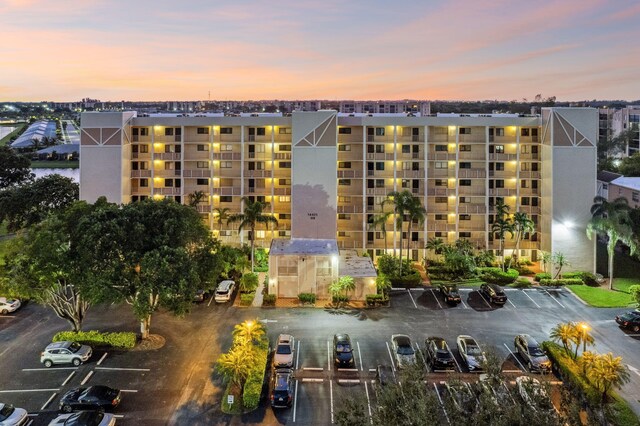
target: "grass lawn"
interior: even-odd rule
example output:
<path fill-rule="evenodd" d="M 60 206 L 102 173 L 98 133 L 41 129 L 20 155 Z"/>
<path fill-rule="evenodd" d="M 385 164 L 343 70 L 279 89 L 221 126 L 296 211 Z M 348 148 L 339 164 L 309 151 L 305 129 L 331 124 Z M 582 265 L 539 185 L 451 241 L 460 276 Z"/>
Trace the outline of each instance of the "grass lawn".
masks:
<path fill-rule="evenodd" d="M 611 308 L 620 307 L 633 307 L 635 304 L 630 294 L 618 291 L 611 291 L 607 289 L 596 287 L 591 287 L 584 285 L 568 285 L 566 286 L 588 304 L 595 307 Z"/>
<path fill-rule="evenodd" d="M 478 279 L 467 279 L 469 280 L 454 281 L 436 280 L 432 280 L 430 284 L 434 287 L 440 286 L 438 285 L 442 284 L 454 284 L 460 287 L 479 287 L 485 282 Z"/>
<path fill-rule="evenodd" d="M 31 161 L 31 168 L 79 168 L 79 161 Z"/>
<path fill-rule="evenodd" d="M 620 291 L 624 292 L 629 293 L 629 287 L 633 285 L 640 285 L 640 278 L 615 278 L 615 272 L 614 274 L 614 279 L 613 288 Z"/>
<path fill-rule="evenodd" d="M 28 124 L 24 123 L 18 123 L 16 124 L 12 124 L 9 126 L 14 127 L 15 125 L 16 129 L 14 131 L 8 134 L 0 140 L 0 146 L 6 145 L 14 135 L 16 135 Z"/>

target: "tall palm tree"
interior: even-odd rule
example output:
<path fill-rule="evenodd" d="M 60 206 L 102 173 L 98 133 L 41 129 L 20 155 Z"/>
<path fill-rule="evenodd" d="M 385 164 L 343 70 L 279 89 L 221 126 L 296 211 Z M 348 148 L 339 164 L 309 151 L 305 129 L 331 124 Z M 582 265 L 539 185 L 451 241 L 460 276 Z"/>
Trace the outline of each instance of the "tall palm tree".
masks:
<path fill-rule="evenodd" d="M 423 225 L 425 221 L 426 215 L 426 210 L 418 197 L 412 195 L 409 202 L 407 210 L 408 219 L 408 231 L 407 254 L 407 258 L 411 257 L 410 256 L 410 252 L 412 233 L 412 228 L 414 223 L 418 223 L 419 225 Z"/>
<path fill-rule="evenodd" d="M 586 351 L 586 346 L 592 346 L 596 343 L 593 337 L 589 332 L 589 328 L 583 323 L 579 324 L 575 324 L 575 334 L 574 341 L 576 342 L 576 346 L 574 354 L 574 359 L 576 359 L 578 350 L 581 344 L 583 345 L 583 355 Z"/>
<path fill-rule="evenodd" d="M 192 207 L 198 207 L 196 206 L 206 199 L 206 193 L 203 191 L 193 191 L 195 192 L 189 194 L 188 197 L 188 205 Z"/>
<path fill-rule="evenodd" d="M 214 208 L 213 211 L 214 214 L 217 219 L 216 220 L 219 226 L 219 232 L 220 230 L 221 232 L 223 223 L 227 221 L 229 217 L 229 213 L 230 209 L 226 207 L 222 208 L 218 207 L 220 208 Z"/>
<path fill-rule="evenodd" d="M 512 219 L 513 228 L 515 232 L 516 236 L 515 248 L 514 253 L 511 257 L 507 269 L 511 267 L 512 262 L 519 252 L 519 246 L 520 242 L 525 234 L 534 232 L 535 228 L 535 225 L 533 221 L 528 215 L 527 213 L 521 212 L 515 212 Z"/>
<path fill-rule="evenodd" d="M 503 271 L 505 268 L 504 257 L 504 245 L 507 232 L 509 233 L 513 239 L 513 225 L 508 216 L 510 207 L 501 199 L 499 199 L 495 206 L 496 218 L 492 225 L 491 230 L 494 235 L 497 235 L 500 242 L 500 247 L 502 267 Z"/>
<path fill-rule="evenodd" d="M 638 245 L 634 237 L 634 232 L 631 225 L 630 214 L 630 209 L 628 202 L 625 198 L 618 198 L 611 203 L 603 199 L 603 197 L 594 197 L 594 204 L 591 209 L 592 217 L 587 226 L 586 232 L 589 239 L 592 239 L 594 234 L 606 235 L 608 239 L 607 244 L 609 285 L 609 289 L 613 288 L 614 261 L 615 249 L 618 243 L 628 246 L 632 255 L 636 252 Z"/>
<path fill-rule="evenodd" d="M 270 207 L 269 203 L 265 203 L 258 201 L 253 201 L 247 197 L 243 197 L 242 201 L 244 204 L 244 212 L 235 214 L 229 216 L 227 223 L 240 222 L 240 224 L 238 228 L 240 232 L 245 228 L 249 228 L 250 232 L 251 250 L 251 271 L 254 272 L 255 229 L 257 225 L 264 224 L 267 228 L 272 224 L 276 226 L 279 224 L 277 220 L 272 214 L 264 214 L 263 211 Z"/>
<path fill-rule="evenodd" d="M 404 216 L 412 202 L 413 194 L 407 190 L 401 192 L 393 191 L 388 194 L 388 202 L 393 204 L 393 212 L 396 216 L 395 225 L 396 229 L 400 228 L 400 250 L 399 275 L 402 276 L 402 271 L 403 233 Z"/>
<path fill-rule="evenodd" d="M 381 211 L 378 215 L 373 216 L 372 220 L 368 228 L 375 230 L 379 227 L 384 237 L 384 243 L 385 255 L 387 252 L 387 232 L 386 225 L 389 218 L 393 213 L 392 211 L 385 211 L 384 208 L 388 200 L 384 200 L 380 203 Z"/>
<path fill-rule="evenodd" d="M 256 319 L 254 320 L 248 320 L 236 325 L 234 328 L 233 333 L 234 340 L 242 345 L 254 345 L 259 343 L 266 332 L 264 325 Z"/>
<path fill-rule="evenodd" d="M 441 238 L 437 238 L 433 237 L 433 238 L 428 239 L 425 248 L 426 250 L 430 250 L 436 255 L 441 255 L 446 244 L 444 242 Z"/>
<path fill-rule="evenodd" d="M 567 355 L 571 357 L 571 343 L 575 335 L 575 326 L 570 322 L 568 323 L 561 323 L 557 325 L 551 330 L 550 337 L 554 342 L 560 342 L 563 346 Z"/>
<path fill-rule="evenodd" d="M 607 393 L 613 387 L 620 387 L 630 381 L 630 374 L 627 368 L 623 363 L 621 357 L 614 357 L 611 352 L 606 354 L 599 355 L 589 370 L 587 376 L 596 386 L 602 393 L 602 401 L 606 403 Z"/>

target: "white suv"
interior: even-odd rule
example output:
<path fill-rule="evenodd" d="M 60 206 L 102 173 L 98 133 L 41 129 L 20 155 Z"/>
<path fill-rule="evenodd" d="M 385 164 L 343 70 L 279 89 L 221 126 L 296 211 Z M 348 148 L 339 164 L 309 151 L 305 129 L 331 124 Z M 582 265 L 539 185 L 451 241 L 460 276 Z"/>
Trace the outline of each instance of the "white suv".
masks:
<path fill-rule="evenodd" d="M 218 284 L 215 294 L 215 301 L 218 303 L 222 303 L 230 301 L 235 288 L 235 283 L 231 280 L 224 280 Z"/>
<path fill-rule="evenodd" d="M 76 342 L 65 341 L 50 343 L 41 354 L 40 361 L 47 368 L 55 364 L 73 364 L 75 367 L 90 359 L 92 352 L 92 348 L 86 345 L 82 345 Z"/>

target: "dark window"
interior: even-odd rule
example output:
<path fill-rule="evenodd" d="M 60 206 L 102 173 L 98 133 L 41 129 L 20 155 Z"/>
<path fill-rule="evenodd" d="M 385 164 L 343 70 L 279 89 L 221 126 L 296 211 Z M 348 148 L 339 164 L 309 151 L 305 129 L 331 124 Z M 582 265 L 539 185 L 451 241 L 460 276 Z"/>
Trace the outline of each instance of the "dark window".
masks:
<path fill-rule="evenodd" d="M 471 232 L 459 232 L 459 237 L 462 238 L 470 238 L 471 236 Z"/>
<path fill-rule="evenodd" d="M 351 134 L 352 129 L 348 127 L 341 127 L 338 129 L 338 133 L 341 134 Z"/>
<path fill-rule="evenodd" d="M 222 202 L 228 203 L 232 202 L 232 196 L 220 196 L 219 198 L 221 203 Z"/>
<path fill-rule="evenodd" d="M 197 130 L 197 134 L 209 134 L 209 128 L 207 127 L 198 127 Z"/>
<path fill-rule="evenodd" d="M 208 185 L 208 179 L 197 179 L 197 185 L 202 186 Z"/>
<path fill-rule="evenodd" d="M 351 167 L 351 162 L 338 162 L 338 168 L 350 169 Z"/>
<path fill-rule="evenodd" d="M 468 221 L 472 220 L 471 219 L 471 215 L 467 214 L 460 214 L 459 216 L 459 220 Z"/>
<path fill-rule="evenodd" d="M 448 150 L 448 149 L 447 145 L 435 145 L 435 151 L 438 152 L 447 152 Z"/>
<path fill-rule="evenodd" d="M 470 152 L 471 150 L 471 145 L 460 145 L 459 147 L 459 151 L 462 152 Z"/>
<path fill-rule="evenodd" d="M 471 186 L 471 180 L 469 179 L 461 179 L 460 182 L 460 186 Z"/>
<path fill-rule="evenodd" d="M 461 127 L 460 129 L 459 127 L 459 134 L 471 134 L 471 128 L 465 128 Z"/>
<path fill-rule="evenodd" d="M 469 162 L 461 162 L 459 166 L 461 170 L 462 169 L 471 169 L 471 163 Z"/>
<path fill-rule="evenodd" d="M 232 134 L 233 132 L 233 128 L 231 127 L 222 127 L 220 130 L 220 134 Z"/>
<path fill-rule="evenodd" d="M 173 136 L 174 134 L 174 129 L 172 128 L 165 128 L 165 136 Z"/>
<path fill-rule="evenodd" d="M 258 127 L 256 130 L 256 135 L 260 136 L 264 136 L 266 133 L 266 129 L 263 127 Z"/>

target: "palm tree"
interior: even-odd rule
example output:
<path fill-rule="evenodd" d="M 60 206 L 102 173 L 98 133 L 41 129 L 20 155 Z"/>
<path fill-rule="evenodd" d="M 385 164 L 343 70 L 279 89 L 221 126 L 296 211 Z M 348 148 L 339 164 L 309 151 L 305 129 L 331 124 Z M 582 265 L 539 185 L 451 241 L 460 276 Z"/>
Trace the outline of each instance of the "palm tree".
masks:
<path fill-rule="evenodd" d="M 626 199 L 621 197 L 610 203 L 602 199 L 604 197 L 594 197 L 594 204 L 591 209 L 592 214 L 592 218 L 588 224 L 586 230 L 588 238 L 592 239 L 594 234 L 606 235 L 608 239 L 607 243 L 609 286 L 609 290 L 613 289 L 614 258 L 616 246 L 619 242 L 629 247 L 632 256 L 638 248 L 637 243 L 634 238 L 634 232 L 631 225 L 630 214 L 630 208 Z"/>
<path fill-rule="evenodd" d="M 509 233 L 513 239 L 513 226 L 508 219 L 503 218 L 505 217 L 498 217 L 493 223 L 491 228 L 491 232 L 498 237 L 500 243 L 500 247 L 502 268 L 504 271 L 505 267 L 504 258 L 505 260 L 504 251 L 504 243 L 507 232 Z"/>
<path fill-rule="evenodd" d="M 593 367 L 598 357 L 598 354 L 588 351 L 584 351 L 579 361 L 579 363 L 582 368 L 583 373 L 586 377 L 588 371 Z"/>
<path fill-rule="evenodd" d="M 197 207 L 197 205 L 203 201 L 206 197 L 206 193 L 203 191 L 196 191 L 194 192 L 189 194 L 188 199 L 189 197 L 188 205 L 192 207 Z"/>
<path fill-rule="evenodd" d="M 552 257 L 552 263 L 556 265 L 558 269 L 554 278 L 555 279 L 560 278 L 562 277 L 561 272 L 563 267 L 566 266 L 570 266 L 570 263 L 565 255 L 561 252 L 556 252 Z"/>
<path fill-rule="evenodd" d="M 444 248 L 446 245 L 442 239 L 440 238 L 434 238 L 436 237 L 428 239 L 425 248 L 427 250 L 431 250 L 434 254 L 435 255 L 441 255 L 443 252 Z M 426 262 L 426 257 L 425 260 Z"/>
<path fill-rule="evenodd" d="M 528 215 L 527 213 L 521 212 L 517 212 L 513 215 L 512 222 L 513 226 L 516 236 L 515 249 L 509 261 L 508 269 L 510 268 L 513 260 L 519 252 L 519 245 L 521 240 L 525 234 L 534 232 L 535 228 L 535 225 L 533 221 Z"/>
<path fill-rule="evenodd" d="M 548 252 L 542 251 L 541 252 L 541 260 L 543 267 L 544 272 L 547 273 L 548 271 L 548 267 L 552 262 L 552 254 Z"/>
<path fill-rule="evenodd" d="M 630 375 L 628 369 L 622 362 L 622 358 L 613 356 L 611 352 L 603 355 L 599 355 L 588 372 L 588 377 L 602 393 L 602 403 L 606 402 L 607 394 L 609 390 L 613 387 L 619 388 L 630 381 Z"/>
<path fill-rule="evenodd" d="M 234 328 L 233 333 L 234 341 L 238 342 L 241 345 L 247 346 L 259 344 L 262 338 L 266 333 L 264 325 L 256 319 L 257 320 L 248 320 L 236 325 Z"/>
<path fill-rule="evenodd" d="M 242 197 L 242 201 L 244 204 L 244 212 L 230 215 L 226 223 L 241 222 L 238 228 L 239 232 L 248 227 L 250 230 L 251 252 L 251 271 L 254 272 L 254 261 L 255 239 L 255 229 L 258 224 L 263 224 L 267 227 L 272 224 L 276 226 L 279 224 L 276 218 L 270 214 L 264 214 L 263 211 L 269 207 L 269 203 L 265 203 L 258 201 L 254 201 L 247 197 Z"/>
<path fill-rule="evenodd" d="M 217 219 L 216 222 L 218 223 L 220 232 L 222 229 L 222 224 L 227 221 L 229 217 L 229 213 L 230 209 L 225 207 L 223 208 L 214 208 L 213 211 L 214 214 Z"/>
<path fill-rule="evenodd" d="M 217 361 L 216 366 L 217 371 L 227 380 L 236 386 L 239 390 L 241 392 L 246 379 L 254 367 L 255 359 L 253 352 L 241 346 L 233 346 L 229 352 L 221 355 L 220 356 Z"/>
<path fill-rule="evenodd" d="M 575 332 L 574 341 L 576 342 L 576 346 L 574 355 L 574 359 L 577 358 L 577 354 L 580 344 L 584 345 L 583 346 L 583 355 L 586 351 L 586 345 L 592 346 L 596 343 L 593 337 L 589 332 L 590 328 L 586 323 L 580 323 L 578 324 L 574 324 L 575 328 Z"/>
<path fill-rule="evenodd" d="M 393 212 L 396 216 L 395 227 L 400 229 L 400 249 L 399 276 L 402 276 L 402 271 L 403 233 L 404 216 L 411 204 L 414 197 L 410 191 L 406 190 L 401 192 L 393 191 L 389 193 L 387 202 L 393 203 L 394 208 Z"/>
<path fill-rule="evenodd" d="M 381 211 L 378 215 L 373 216 L 372 220 L 368 228 L 375 230 L 379 227 L 384 237 L 384 244 L 385 254 L 387 251 L 387 234 L 386 225 L 390 216 L 392 215 L 392 211 L 385 211 L 384 207 L 387 201 L 388 200 L 384 200 L 380 203 Z"/>
<path fill-rule="evenodd" d="M 412 195 L 408 206 L 407 211 L 409 222 L 408 229 L 407 258 L 411 257 L 410 256 L 410 247 L 412 236 L 412 229 L 413 223 L 417 222 L 420 225 L 424 224 L 426 216 L 426 210 L 422 204 L 419 198 Z"/>
<path fill-rule="evenodd" d="M 563 346 L 567 355 L 571 356 L 570 350 L 572 346 L 570 346 L 575 334 L 575 326 L 570 322 L 568 323 L 561 323 L 559 324 L 551 330 L 550 337 L 554 342 L 560 342 Z"/>

